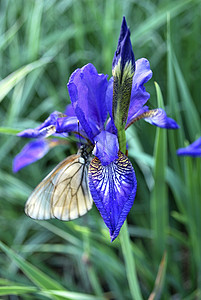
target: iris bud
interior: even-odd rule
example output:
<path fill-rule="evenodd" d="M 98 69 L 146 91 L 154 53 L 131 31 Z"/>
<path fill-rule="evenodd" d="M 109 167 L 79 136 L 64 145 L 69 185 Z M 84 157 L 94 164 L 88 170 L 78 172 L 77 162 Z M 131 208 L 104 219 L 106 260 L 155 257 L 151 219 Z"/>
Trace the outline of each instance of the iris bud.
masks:
<path fill-rule="evenodd" d="M 120 34 L 118 42 L 117 49 L 114 56 L 112 66 L 112 72 L 114 81 L 113 84 L 113 105 L 112 112 L 115 125 L 118 131 L 122 130 L 125 127 L 130 103 L 130 99 L 132 86 L 132 82 L 135 69 L 135 60 L 130 39 L 130 32 L 127 26 L 126 20 L 124 16 L 123 18 Z"/>

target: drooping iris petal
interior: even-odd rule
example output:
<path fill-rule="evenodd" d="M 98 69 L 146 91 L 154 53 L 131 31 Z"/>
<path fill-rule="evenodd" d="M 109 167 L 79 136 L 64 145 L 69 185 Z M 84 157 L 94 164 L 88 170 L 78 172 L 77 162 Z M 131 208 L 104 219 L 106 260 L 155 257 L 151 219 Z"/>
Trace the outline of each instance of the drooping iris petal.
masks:
<path fill-rule="evenodd" d="M 27 129 L 17 134 L 17 136 L 28 138 L 38 138 L 47 137 L 55 133 L 56 131 L 55 127 L 54 126 L 56 125 L 57 119 L 63 117 L 64 115 L 63 113 L 56 111 L 52 112 L 49 117 L 40 125 L 34 129 Z"/>
<path fill-rule="evenodd" d="M 39 139 L 30 142 L 27 144 L 25 146 L 18 155 L 14 158 L 13 165 L 13 172 L 17 172 L 22 168 L 40 159 L 48 152 L 49 148 L 49 143 L 47 140 L 43 139 Z"/>
<path fill-rule="evenodd" d="M 118 141 L 117 136 L 113 134 L 106 131 L 103 131 L 95 137 L 95 146 L 93 152 L 94 155 L 100 160 L 102 165 L 104 166 L 109 164 L 116 159 L 118 159 L 119 144 Z"/>
<path fill-rule="evenodd" d="M 90 121 L 91 120 L 98 126 L 100 130 L 104 129 L 104 123 L 107 117 L 107 113 L 105 97 L 107 86 L 108 84 L 107 79 L 107 75 L 102 74 L 98 74 L 96 68 L 92 64 L 88 64 L 81 69 L 77 69 L 70 77 L 68 85 L 68 89 L 72 105 L 79 120 L 83 128 L 86 132 L 89 131 Z M 88 137 L 91 138 L 91 136 Z"/>
<path fill-rule="evenodd" d="M 89 186 L 91 194 L 96 205 L 106 225 L 110 229 L 111 242 L 117 237 L 122 226 L 133 204 L 137 188 L 137 184 L 134 170 L 131 163 L 127 157 L 123 153 L 119 152 L 119 157 L 110 164 L 104 167 L 96 156 L 90 164 L 88 176 L 89 180 Z"/>
<path fill-rule="evenodd" d="M 150 68 L 150 65 L 148 60 L 144 58 L 142 58 L 136 61 L 136 67 L 133 79 L 132 89 L 131 94 L 130 107 L 129 107 L 127 123 L 129 123 L 131 118 L 133 118 L 133 115 L 137 113 L 143 106 L 148 100 L 150 98 L 150 94 L 145 90 L 144 84 L 150 80 L 152 76 L 152 72 Z"/>
<path fill-rule="evenodd" d="M 50 136 L 56 132 L 56 129 L 54 125 L 50 125 L 46 127 L 44 127 L 41 129 L 35 128 L 37 129 L 27 129 L 17 134 L 17 136 L 28 138 L 44 138 Z"/>
<path fill-rule="evenodd" d="M 181 148 L 177 150 L 177 155 L 181 155 L 197 157 L 201 156 L 201 137 L 199 138 L 194 142 L 188 146 L 184 148 Z"/>
<path fill-rule="evenodd" d="M 50 115 L 41 125 L 36 128 L 39 130 L 40 130 L 51 125 L 55 125 L 58 118 L 60 118 L 64 116 L 66 116 L 62 113 L 57 111 L 54 111 L 54 112 L 50 114 Z"/>
<path fill-rule="evenodd" d="M 145 113 L 144 120 L 148 122 L 153 125 L 163 128 L 170 129 L 178 129 L 179 127 L 175 120 L 171 119 L 172 118 L 167 117 L 166 112 L 162 109 L 161 108 L 157 109 L 151 110 Z"/>
<path fill-rule="evenodd" d="M 144 118 L 144 117 L 149 110 L 148 106 L 144 106 L 135 113 L 132 118 L 129 119 L 129 123 L 127 122 L 125 129 L 126 129 L 135 122 L 143 118 Z"/>

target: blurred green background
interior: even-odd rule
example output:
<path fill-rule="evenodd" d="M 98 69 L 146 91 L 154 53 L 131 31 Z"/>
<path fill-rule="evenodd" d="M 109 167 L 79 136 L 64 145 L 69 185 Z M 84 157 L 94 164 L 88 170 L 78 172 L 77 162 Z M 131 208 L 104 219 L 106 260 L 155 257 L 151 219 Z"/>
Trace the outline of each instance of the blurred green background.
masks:
<path fill-rule="evenodd" d="M 16 174 L 12 174 L 12 160 L 27 142 L 14 135 L 15 131 L 36 127 L 54 110 L 63 111 L 70 100 L 66 87 L 70 74 L 77 68 L 91 62 L 95 65 L 99 73 L 106 73 L 111 76 L 112 59 L 116 48 L 123 14 L 131 30 L 131 39 L 136 59 L 146 57 L 150 62 L 154 77 L 146 85 L 146 89 L 151 95 L 148 105 L 153 108 L 163 105 L 159 89 L 161 88 L 166 112 L 179 123 L 180 129 L 176 131 L 161 130 L 142 121 L 128 129 L 127 136 L 129 147 L 129 156 L 135 169 L 138 182 L 138 189 L 134 205 L 128 217 L 128 226 L 142 295 L 143 299 L 201 299 L 201 166 L 201 158 L 194 159 L 176 156 L 176 149 L 192 142 L 201 135 L 200 117 L 201 113 L 200 97 L 201 61 L 201 0 L 189 0 L 140 0 L 93 0 L 1 0 L 0 6 L 0 174 L 0 294 L 5 299 L 132 299 L 120 244 L 118 239 L 111 244 L 108 232 L 95 206 L 86 216 L 71 222 L 64 222 L 56 220 L 38 222 L 30 219 L 24 213 L 24 204 L 33 189 L 55 165 L 67 156 L 77 151 L 74 143 L 69 140 L 69 145 L 54 148 L 41 160 L 27 167 Z M 158 268 L 166 249 L 166 255 L 158 272 Z M 159 84 L 156 91 L 154 81 Z M 158 283 L 154 283 L 158 273 Z"/>

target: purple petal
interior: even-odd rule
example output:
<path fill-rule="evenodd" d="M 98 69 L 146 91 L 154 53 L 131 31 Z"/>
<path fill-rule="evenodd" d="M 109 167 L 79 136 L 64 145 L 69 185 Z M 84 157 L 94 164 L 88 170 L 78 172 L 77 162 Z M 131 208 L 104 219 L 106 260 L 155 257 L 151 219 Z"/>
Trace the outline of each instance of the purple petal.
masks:
<path fill-rule="evenodd" d="M 79 122 L 77 118 L 78 117 L 64 117 L 62 118 L 58 118 L 57 120 L 56 127 L 56 131 L 57 133 L 70 132 L 76 131 L 77 133 L 79 130 Z"/>
<path fill-rule="evenodd" d="M 142 59 L 137 60 L 135 64 L 136 67 L 133 79 L 131 95 L 129 111 L 128 110 L 128 115 L 127 124 L 136 116 L 137 112 L 141 110 L 143 106 L 148 100 L 150 96 L 150 95 L 145 89 L 144 84 L 151 79 L 152 75 L 152 71 L 150 69 L 150 65 L 148 60 L 144 58 L 140 58 Z M 112 111 L 113 89 L 113 76 L 109 81 L 106 93 L 106 98 L 107 108 L 109 112 L 110 116 L 112 116 Z"/>
<path fill-rule="evenodd" d="M 68 106 L 67 104 L 64 114 L 70 117 L 75 116 L 76 116 L 74 109 L 72 105 L 73 104 L 69 104 Z"/>
<path fill-rule="evenodd" d="M 150 69 L 150 65 L 148 60 L 144 58 L 142 58 L 136 61 L 136 67 L 133 79 L 132 89 L 131 96 L 130 105 L 128 115 L 128 119 L 127 123 L 129 123 L 133 116 L 138 111 L 139 111 L 148 100 L 150 98 L 150 94 L 145 90 L 144 84 L 151 79 L 152 75 L 152 71 Z"/>
<path fill-rule="evenodd" d="M 102 74 L 98 74 L 96 68 L 92 64 L 88 64 L 81 69 L 77 69 L 71 76 L 68 85 L 68 89 L 72 105 L 79 120 L 84 130 L 87 132 L 87 129 L 92 121 L 97 124 L 100 130 L 104 128 L 104 123 L 107 117 L 107 113 L 105 96 L 108 83 L 107 80 L 107 75 Z"/>
<path fill-rule="evenodd" d="M 113 120 L 113 118 L 109 117 L 107 121 L 105 126 L 105 130 L 116 135 L 117 135 L 117 130 Z"/>
<path fill-rule="evenodd" d="M 102 131 L 99 135 L 96 136 L 94 140 L 95 142 L 95 148 L 94 146 L 93 154 L 100 160 L 102 165 L 104 166 L 109 164 L 116 159 L 118 159 L 118 155 L 119 147 L 117 136 L 113 134 L 106 131 Z"/>
<path fill-rule="evenodd" d="M 37 129 L 27 129 L 17 134 L 17 136 L 28 138 L 37 138 L 41 136 L 40 131 Z"/>
<path fill-rule="evenodd" d="M 127 124 L 125 128 L 125 130 L 131 125 L 135 122 L 143 118 L 144 118 L 144 117 L 149 110 L 148 106 L 145 106 L 143 107 L 136 112 L 132 117 L 132 118 L 129 119 L 129 124 L 127 121 Z"/>
<path fill-rule="evenodd" d="M 25 146 L 18 155 L 14 158 L 13 165 L 13 172 L 17 172 L 22 168 L 40 159 L 47 153 L 49 149 L 49 145 L 48 141 L 43 139 L 39 139 L 39 140 L 32 141 L 25 145 Z"/>
<path fill-rule="evenodd" d="M 106 103 L 107 109 L 109 113 L 110 117 L 112 117 L 112 112 L 113 96 L 113 81 L 114 81 L 113 77 L 111 77 L 108 83 L 108 86 L 106 92 Z"/>
<path fill-rule="evenodd" d="M 184 148 L 181 148 L 177 150 L 177 155 L 183 155 L 197 157 L 197 156 L 201 156 L 201 137 L 199 138 L 194 142 L 188 146 Z"/>
<path fill-rule="evenodd" d="M 112 66 L 113 72 L 118 63 L 121 58 L 121 67 L 122 73 L 126 64 L 131 62 L 132 66 L 132 72 L 134 72 L 135 68 L 135 60 L 130 39 L 130 32 L 127 26 L 126 20 L 125 17 L 123 17 L 120 34 L 118 42 L 117 49 L 114 56 Z"/>
<path fill-rule="evenodd" d="M 106 225 L 110 229 L 111 242 L 117 237 L 122 226 L 133 204 L 137 188 L 137 184 L 134 170 L 131 163 L 127 157 L 123 153 L 119 152 L 119 158 L 107 166 L 103 166 L 100 161 L 96 156 L 90 164 L 89 169 L 88 178 L 89 176 L 89 186 L 92 197 Z"/>
<path fill-rule="evenodd" d="M 146 113 L 146 117 L 145 115 L 144 120 L 148 122 L 153 125 L 163 128 L 170 129 L 178 129 L 179 127 L 177 123 L 172 119 L 168 117 L 167 117 L 166 113 L 163 109 L 159 108 L 157 109 L 151 110 L 147 112 Z"/>
<path fill-rule="evenodd" d="M 56 130 L 57 133 L 67 133 L 71 132 L 75 134 L 81 135 L 82 137 L 87 138 L 86 135 L 86 134 L 79 122 L 77 118 L 78 117 L 63 117 L 65 118 L 61 118 L 57 119 Z"/>
<path fill-rule="evenodd" d="M 63 117 L 64 115 L 63 113 L 56 111 L 54 111 L 54 112 L 50 114 L 50 115 L 41 125 L 36 128 L 36 129 L 40 130 L 51 125 L 56 125 L 56 123 L 57 119 Z"/>
<path fill-rule="evenodd" d="M 63 116 L 65 115 L 60 112 L 56 111 L 52 112 L 49 117 L 40 125 L 37 128 L 33 129 L 27 129 L 16 135 L 18 136 L 28 138 L 38 138 L 47 137 L 55 133 L 55 127 L 57 119 L 62 117 Z"/>
<path fill-rule="evenodd" d="M 43 127 L 43 128 L 39 130 L 38 128 L 34 129 L 27 129 L 17 134 L 17 136 L 28 138 L 44 138 L 50 136 L 56 132 L 56 129 L 54 125 L 50 125 L 46 127 Z"/>

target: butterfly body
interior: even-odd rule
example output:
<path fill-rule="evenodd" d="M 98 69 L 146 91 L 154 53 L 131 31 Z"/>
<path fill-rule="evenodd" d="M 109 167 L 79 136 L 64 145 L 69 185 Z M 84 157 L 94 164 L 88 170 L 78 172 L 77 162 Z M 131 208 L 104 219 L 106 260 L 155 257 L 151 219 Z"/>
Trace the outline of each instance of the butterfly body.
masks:
<path fill-rule="evenodd" d="M 90 149 L 85 146 L 81 146 L 77 154 L 73 154 L 65 159 L 54 168 L 42 181 L 35 189 L 27 200 L 25 207 L 25 213 L 33 219 L 45 219 L 56 218 L 67 221 L 70 220 L 75 219 L 83 215 L 92 208 L 93 201 L 90 192 L 88 185 L 88 168 L 92 158 Z"/>

